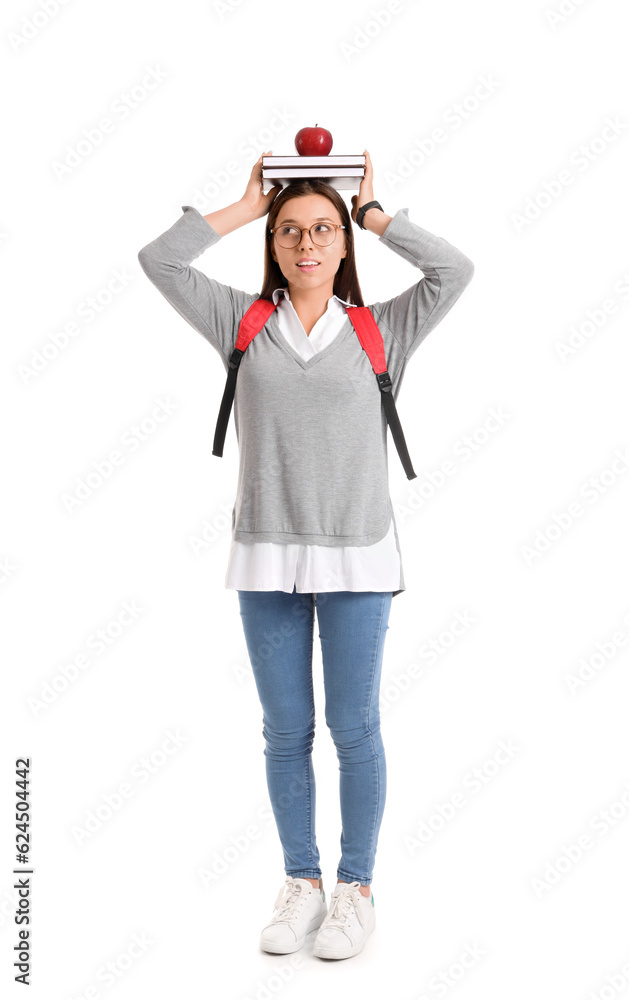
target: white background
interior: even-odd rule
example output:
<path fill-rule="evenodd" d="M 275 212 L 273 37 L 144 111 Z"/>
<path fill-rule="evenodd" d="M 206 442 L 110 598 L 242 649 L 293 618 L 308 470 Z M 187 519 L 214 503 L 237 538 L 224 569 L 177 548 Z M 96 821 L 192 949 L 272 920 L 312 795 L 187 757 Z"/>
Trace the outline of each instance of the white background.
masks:
<path fill-rule="evenodd" d="M 626 923 L 629 768 L 627 732 L 627 512 L 629 472 L 627 308 L 629 290 L 626 5 L 618 0 L 561 4 L 489 0 L 385 4 L 153 2 L 32 3 L 3 5 L 3 136 L 0 262 L 3 278 L 1 585 L 3 818 L 0 875 L 0 974 L 5 995 L 23 995 L 14 984 L 14 759 L 32 757 L 32 995 L 39 998 L 217 996 L 223 998 L 353 996 L 492 998 L 613 998 L 629 981 Z M 407 590 L 393 601 L 384 657 L 381 710 L 389 785 L 373 880 L 378 928 L 359 958 L 322 963 L 307 945 L 292 957 L 260 953 L 257 941 L 285 874 L 266 789 L 261 716 L 234 591 L 224 589 L 238 456 L 232 415 L 222 460 L 210 452 L 225 375 L 219 355 L 157 294 L 140 269 L 136 252 L 175 222 L 186 203 L 207 213 L 239 199 L 259 153 L 292 154 L 297 129 L 317 123 L 331 129 L 335 152 L 372 154 L 375 195 L 389 214 L 408 206 L 410 219 L 461 249 L 476 265 L 472 284 L 411 360 L 397 406 L 418 478 L 409 483 L 390 441 L 390 487 L 401 538 Z M 317 831 L 326 891 L 332 891 L 340 849 L 338 763 L 324 719 L 320 648 L 315 640 Z M 233 233 L 195 263 L 209 275 L 251 293 L 262 286 L 263 219 Z M 366 303 L 399 294 L 422 276 L 370 233 L 356 230 L 358 272 Z M 141 445 L 71 509 L 66 501 L 88 474 L 145 421 Z M 150 414 L 164 397 L 177 405 L 167 420 L 151 425 Z M 115 628 L 125 601 L 142 610 L 131 623 Z M 133 793 L 108 812 L 104 804 L 126 782 Z M 90 647 L 90 636 L 103 627 L 109 639 L 102 654 Z M 86 140 L 108 116 L 114 126 L 95 145 Z M 448 461 L 455 472 L 436 488 L 429 482 Z M 452 629 L 458 615 L 473 620 L 460 634 Z M 479 791 L 468 780 L 475 767 L 485 778 Z M 136 775 L 144 760 L 153 770 L 146 782 Z M 81 653 L 90 657 L 83 669 L 68 669 Z M 205 525 L 213 540 L 194 551 Z M 217 186 L 229 162 L 238 173 Z M 450 819 L 438 819 L 458 792 Z M 444 141 L 426 145 L 437 128 Z"/>

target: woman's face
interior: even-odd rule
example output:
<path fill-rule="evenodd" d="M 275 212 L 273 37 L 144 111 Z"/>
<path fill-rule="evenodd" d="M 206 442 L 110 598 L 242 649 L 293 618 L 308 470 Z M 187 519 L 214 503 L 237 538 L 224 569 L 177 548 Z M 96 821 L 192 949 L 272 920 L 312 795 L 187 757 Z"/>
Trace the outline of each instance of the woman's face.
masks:
<path fill-rule="evenodd" d="M 332 284 L 341 260 L 347 255 L 345 231 L 337 228 L 335 239 L 330 245 L 321 246 L 312 241 L 308 228 L 327 223 L 343 224 L 336 208 L 328 198 L 320 194 L 310 194 L 289 199 L 283 206 L 278 214 L 274 228 L 290 226 L 304 230 L 298 243 L 292 249 L 280 246 L 275 232 L 272 238 L 271 251 L 289 285 L 302 289 L 317 287 Z M 301 269 L 297 262 L 304 257 L 318 261 L 316 266 L 307 270 Z M 316 228 L 312 229 L 316 237 Z"/>

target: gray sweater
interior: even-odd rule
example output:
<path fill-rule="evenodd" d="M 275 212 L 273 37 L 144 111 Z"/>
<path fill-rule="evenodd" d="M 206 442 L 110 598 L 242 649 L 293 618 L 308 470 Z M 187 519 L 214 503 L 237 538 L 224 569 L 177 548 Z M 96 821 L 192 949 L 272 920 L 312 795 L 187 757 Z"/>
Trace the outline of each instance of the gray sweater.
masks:
<path fill-rule="evenodd" d="M 374 544 L 385 536 L 394 517 L 388 486 L 387 427 L 375 374 L 348 317 L 333 342 L 306 361 L 284 340 L 274 312 L 244 353 L 238 374 L 233 413 L 239 451 L 239 469 L 236 500 L 232 513 L 232 538 L 239 541 L 361 546 Z M 408 361 L 424 338 L 449 311 L 473 276 L 473 262 L 443 238 L 435 236 L 409 220 L 407 208 L 397 210 L 379 241 L 423 272 L 424 277 L 398 296 L 369 306 L 382 334 L 393 395 L 396 400 Z M 248 293 L 221 283 L 190 266 L 193 260 L 222 238 L 195 207 L 184 204 L 182 215 L 170 228 L 140 250 L 138 257 L 144 273 L 183 318 L 209 341 L 222 358 L 226 373 L 242 316 L 260 293 Z M 222 397 L 223 384 L 215 384 L 216 414 Z M 412 458 L 412 428 L 404 428 Z"/>

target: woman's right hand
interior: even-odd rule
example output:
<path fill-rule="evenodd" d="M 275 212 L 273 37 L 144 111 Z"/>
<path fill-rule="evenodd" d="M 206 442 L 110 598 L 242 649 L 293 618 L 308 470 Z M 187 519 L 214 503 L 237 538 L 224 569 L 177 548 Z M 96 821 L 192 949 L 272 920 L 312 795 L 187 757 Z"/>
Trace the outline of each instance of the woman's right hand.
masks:
<path fill-rule="evenodd" d="M 257 219 L 265 216 L 268 212 L 272 203 L 277 195 L 283 188 L 279 185 L 274 185 L 267 194 L 264 194 L 262 188 L 262 157 L 270 155 L 271 151 L 263 153 L 254 165 L 244 194 L 241 200 L 246 204 L 247 208 L 251 213 L 252 219 Z"/>

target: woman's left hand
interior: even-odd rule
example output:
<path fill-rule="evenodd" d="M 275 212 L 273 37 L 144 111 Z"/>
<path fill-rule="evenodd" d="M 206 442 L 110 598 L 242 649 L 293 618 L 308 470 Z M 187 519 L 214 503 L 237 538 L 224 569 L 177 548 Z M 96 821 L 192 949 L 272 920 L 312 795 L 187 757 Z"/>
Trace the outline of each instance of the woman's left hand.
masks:
<path fill-rule="evenodd" d="M 356 222 L 357 212 L 362 206 L 370 201 L 374 200 L 373 187 L 373 168 L 368 150 L 364 150 L 365 160 L 365 173 L 360 183 L 358 195 L 353 195 L 351 199 L 352 204 L 351 217 L 354 222 Z"/>

